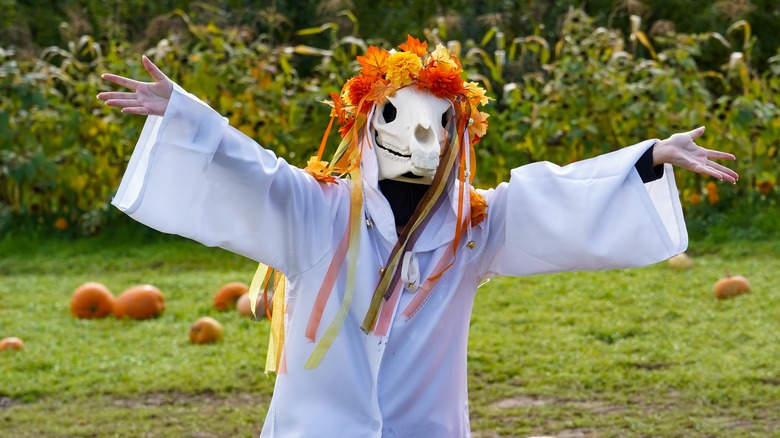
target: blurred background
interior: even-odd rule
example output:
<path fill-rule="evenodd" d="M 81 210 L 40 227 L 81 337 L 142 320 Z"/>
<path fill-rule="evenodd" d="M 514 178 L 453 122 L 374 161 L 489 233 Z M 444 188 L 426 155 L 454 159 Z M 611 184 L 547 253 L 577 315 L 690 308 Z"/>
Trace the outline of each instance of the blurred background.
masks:
<path fill-rule="evenodd" d="M 466 0 L 424 2 L 347 0 L 253 1 L 28 0 L 0 0 L 0 232 L 78 237 L 99 234 L 109 226 L 138 227 L 109 205 L 145 119 L 102 107 L 95 95 L 111 88 L 99 75 L 107 71 L 148 81 L 139 58 L 146 53 L 170 77 L 230 119 L 231 124 L 293 164 L 302 165 L 315 153 L 328 122 L 329 107 L 320 103 L 358 71 L 355 58 L 372 45 L 394 48 L 409 34 L 428 41 L 430 49 L 440 42 L 458 54 L 469 79 L 482 83 L 491 98 L 488 134 L 476 146 L 478 163 L 475 185 L 489 188 L 508 178 L 510 168 L 546 159 L 562 165 L 652 138 L 662 138 L 703 125 L 708 129 L 698 144 L 735 153 L 741 180 L 734 186 L 686 172 L 677 176 L 692 239 L 715 242 L 727 237 L 752 240 L 780 237 L 778 148 L 780 141 L 780 4 L 775 0 L 691 1 L 675 0 L 597 0 L 584 3 L 560 1 Z M 336 133 L 330 140 L 332 152 L 338 142 Z"/>

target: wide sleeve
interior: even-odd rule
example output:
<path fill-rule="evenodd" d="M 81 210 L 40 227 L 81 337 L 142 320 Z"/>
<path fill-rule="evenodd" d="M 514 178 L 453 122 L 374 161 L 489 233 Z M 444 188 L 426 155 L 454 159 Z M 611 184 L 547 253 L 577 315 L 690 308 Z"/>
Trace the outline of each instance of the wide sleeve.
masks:
<path fill-rule="evenodd" d="M 661 261 L 684 251 L 687 246 L 687 234 L 671 165 L 666 165 L 661 179 L 645 184 L 635 168 L 636 162 L 656 140 L 649 140 L 639 144 L 563 167 L 546 162 L 534 163 L 511 170 L 511 180 L 494 189 L 482 192 L 488 204 L 488 235 L 479 269 L 483 276 L 504 275 L 524 275 L 581 270 L 594 270 L 643 266 Z"/>
<path fill-rule="evenodd" d="M 319 183 L 305 171 L 290 165 L 230 126 L 227 121 L 207 105 L 176 85 L 164 117 L 148 117 L 112 204 L 139 222 L 163 232 L 181 235 L 209 246 L 218 246 L 277 268 L 289 276 L 302 272 L 326 256 L 335 227 L 346 222 L 348 207 L 348 189 L 343 182 L 332 184 Z"/>

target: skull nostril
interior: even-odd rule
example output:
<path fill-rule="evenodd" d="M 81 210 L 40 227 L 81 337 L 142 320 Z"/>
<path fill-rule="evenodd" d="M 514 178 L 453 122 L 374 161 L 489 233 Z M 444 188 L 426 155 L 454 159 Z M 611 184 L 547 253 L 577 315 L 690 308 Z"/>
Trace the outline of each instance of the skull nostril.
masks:
<path fill-rule="evenodd" d="M 423 127 L 418 125 L 415 131 L 415 139 L 422 144 L 426 144 L 433 141 L 433 132 L 431 129 L 427 129 Z"/>

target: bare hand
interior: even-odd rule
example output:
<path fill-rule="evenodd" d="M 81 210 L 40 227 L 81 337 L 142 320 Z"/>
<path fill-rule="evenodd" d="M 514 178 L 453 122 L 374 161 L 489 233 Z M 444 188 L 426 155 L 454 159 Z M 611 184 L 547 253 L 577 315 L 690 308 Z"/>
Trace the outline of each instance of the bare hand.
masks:
<path fill-rule="evenodd" d="M 142 82 L 109 73 L 100 76 L 105 80 L 130 89 L 133 92 L 103 92 L 98 94 L 97 98 L 105 101 L 106 105 L 120 107 L 123 113 L 145 115 L 164 116 L 173 88 L 173 82 L 155 65 L 144 55 L 141 60 L 145 68 L 156 82 Z"/>
<path fill-rule="evenodd" d="M 653 165 L 667 163 L 699 173 L 732 183 L 736 182 L 739 178 L 738 174 L 729 168 L 711 161 L 715 159 L 735 160 L 735 155 L 719 151 L 705 149 L 697 145 L 694 141 L 704 133 L 705 127 L 700 127 L 686 133 L 677 133 L 666 139 L 656 143 L 653 150 Z"/>

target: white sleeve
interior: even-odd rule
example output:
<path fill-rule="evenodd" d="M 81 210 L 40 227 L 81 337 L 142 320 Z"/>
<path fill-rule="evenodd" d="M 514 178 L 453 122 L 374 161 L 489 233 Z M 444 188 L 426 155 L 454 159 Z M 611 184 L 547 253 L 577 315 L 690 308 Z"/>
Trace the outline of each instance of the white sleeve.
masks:
<path fill-rule="evenodd" d="M 112 203 L 137 221 L 163 232 L 182 235 L 210 246 L 218 246 L 277 268 L 289 276 L 303 271 L 312 266 L 327 253 L 334 227 L 343 229 L 348 211 L 348 188 L 341 182 L 334 184 L 321 184 L 306 172 L 287 163 L 228 125 L 227 121 L 207 105 L 176 85 L 164 117 L 149 116 L 147 120 L 116 195 Z"/>
<path fill-rule="evenodd" d="M 655 141 L 649 140 L 639 144 L 563 167 L 546 162 L 531 164 L 512 170 L 510 182 L 483 193 L 488 205 L 488 239 L 480 269 L 483 276 L 502 275 L 524 275 L 581 270 L 593 270 L 641 266 L 659 262 L 684 251 L 687 246 L 687 232 L 671 165 L 666 165 L 662 179 L 644 184 L 634 166 L 638 159 Z"/>

